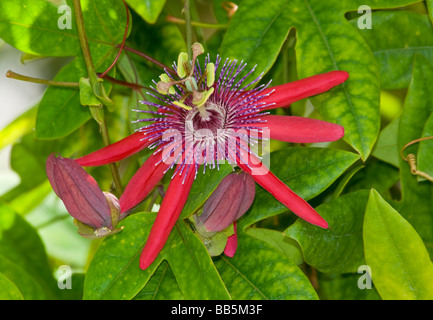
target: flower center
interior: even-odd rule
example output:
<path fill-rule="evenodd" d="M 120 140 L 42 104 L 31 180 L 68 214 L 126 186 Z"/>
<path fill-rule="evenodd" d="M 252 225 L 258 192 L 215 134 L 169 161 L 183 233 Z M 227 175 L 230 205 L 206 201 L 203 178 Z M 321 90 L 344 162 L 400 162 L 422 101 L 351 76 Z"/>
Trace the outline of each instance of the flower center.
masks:
<path fill-rule="evenodd" d="M 222 107 L 212 102 L 207 101 L 205 105 L 200 108 L 205 108 L 206 112 L 205 114 L 196 108 L 194 108 L 188 112 L 186 119 L 186 126 L 187 132 L 194 135 L 196 139 L 203 140 L 213 139 L 217 137 L 218 130 L 221 130 L 225 128 L 226 116 L 226 110 Z"/>

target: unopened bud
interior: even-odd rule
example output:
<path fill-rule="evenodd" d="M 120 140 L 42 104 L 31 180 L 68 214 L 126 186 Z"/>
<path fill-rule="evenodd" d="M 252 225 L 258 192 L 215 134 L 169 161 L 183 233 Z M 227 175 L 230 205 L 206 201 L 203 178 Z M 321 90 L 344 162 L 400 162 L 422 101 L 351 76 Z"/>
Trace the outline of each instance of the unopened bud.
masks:
<path fill-rule="evenodd" d="M 46 170 L 48 179 L 54 191 L 63 202 L 70 215 L 75 218 L 77 226 L 79 226 L 78 232 L 84 236 L 89 235 L 92 237 L 100 237 L 113 232 L 116 225 L 120 218 L 120 209 L 117 198 L 111 194 L 102 192 L 94 178 L 89 175 L 76 161 L 51 154 L 48 158 L 46 164 Z"/>
<path fill-rule="evenodd" d="M 224 178 L 216 189 L 204 204 L 203 211 L 199 218 L 201 223 L 205 226 L 207 231 L 221 231 L 225 229 L 242 216 L 249 208 L 254 200 L 255 192 L 255 183 L 251 176 L 244 172 L 239 173 L 234 173 L 229 175 Z"/>

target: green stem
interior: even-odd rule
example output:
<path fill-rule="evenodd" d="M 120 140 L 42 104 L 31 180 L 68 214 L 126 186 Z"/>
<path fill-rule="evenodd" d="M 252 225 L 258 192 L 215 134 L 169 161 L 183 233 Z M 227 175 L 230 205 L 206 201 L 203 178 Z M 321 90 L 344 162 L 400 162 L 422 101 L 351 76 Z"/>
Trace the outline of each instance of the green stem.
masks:
<path fill-rule="evenodd" d="M 80 0 L 74 0 L 73 4 L 74 4 L 75 15 L 77 24 L 77 28 L 81 46 L 86 66 L 90 82 L 92 85 L 98 81 L 98 77 L 96 73 L 91 55 L 88 43 L 88 41 L 85 29 L 83 15 Z"/>
<path fill-rule="evenodd" d="M 190 5 L 190 0 L 185 0 L 184 10 L 185 14 L 186 26 L 186 44 L 188 52 L 188 56 L 191 57 L 192 57 L 192 53 L 191 49 L 192 43 L 192 31 L 191 24 Z"/>
<path fill-rule="evenodd" d="M 114 163 L 109 164 L 109 165 L 112 175 L 115 187 L 118 194 L 120 196 L 123 192 L 122 184 L 117 166 L 115 163 Z M 101 126 L 101 132 L 103 139 L 104 143 L 106 146 L 110 144 L 110 142 L 108 130 L 106 122 L 105 115 L 103 118 L 103 122 Z"/>
<path fill-rule="evenodd" d="M 199 41 L 205 48 L 206 46 L 205 36 L 202 28 L 196 25 L 194 26 L 192 19 L 193 20 L 199 21 L 199 18 L 196 6 L 196 4 L 195 0 L 192 0 L 192 2 L 190 4 L 191 22 L 191 26 L 194 27 L 195 33 Z"/>
<path fill-rule="evenodd" d="M 100 79 L 95 70 L 91 54 L 85 29 L 83 15 L 80 0 L 74 0 L 74 7 L 77 26 L 78 33 L 83 54 L 85 62 L 90 83 L 93 87 Z M 109 164 L 116 190 L 119 195 L 122 193 L 122 189 L 120 177 L 116 164 Z M 106 146 L 110 145 L 108 129 L 106 124 L 105 113 L 102 108 L 102 114 L 101 121 L 98 121 L 100 125 L 103 141 Z"/>
<path fill-rule="evenodd" d="M 217 29 L 224 29 L 228 28 L 228 25 L 226 24 L 211 24 L 202 22 L 192 21 L 191 22 L 191 26 L 202 27 L 200 28 Z M 180 24 L 186 24 L 186 21 L 182 19 L 172 16 L 167 16 L 167 21 Z"/>
<path fill-rule="evenodd" d="M 71 87 L 75 88 L 79 87 L 79 83 L 77 82 L 70 82 L 56 81 L 37 78 L 27 76 L 16 73 L 10 70 L 8 70 L 6 74 L 6 77 L 18 80 L 35 83 L 54 86 L 65 87 Z"/>
<path fill-rule="evenodd" d="M 98 77 L 102 78 L 106 75 L 107 75 L 110 70 L 114 67 L 119 59 L 124 47 L 128 32 L 129 28 L 129 11 L 126 2 L 123 0 L 122 1 L 126 10 L 126 24 L 123 39 L 122 37 L 122 42 L 120 45 L 119 50 L 113 62 L 112 63 L 102 74 L 98 75 Z"/>

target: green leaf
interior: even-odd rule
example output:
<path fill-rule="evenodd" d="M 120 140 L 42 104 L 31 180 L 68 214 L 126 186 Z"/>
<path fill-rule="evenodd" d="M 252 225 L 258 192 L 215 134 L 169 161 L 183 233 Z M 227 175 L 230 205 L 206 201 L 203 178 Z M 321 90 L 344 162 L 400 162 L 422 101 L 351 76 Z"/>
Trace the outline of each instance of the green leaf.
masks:
<path fill-rule="evenodd" d="M 85 273 L 77 273 L 73 272 L 70 279 L 71 281 L 70 288 L 61 289 L 59 294 L 58 295 L 59 298 L 63 300 L 82 300 L 83 294 L 83 285 L 85 277 Z"/>
<path fill-rule="evenodd" d="M 39 105 L 36 121 L 36 134 L 38 138 L 46 139 L 53 138 L 59 138 L 67 135 L 75 130 L 91 118 L 90 113 L 86 107 L 80 105 L 79 88 L 74 88 L 54 87 L 48 87 Z M 83 62 L 79 59 L 74 59 L 74 61 L 63 67 L 61 71 L 54 77 L 54 81 L 74 81 L 78 82 L 78 75 L 85 75 L 85 68 Z"/>
<path fill-rule="evenodd" d="M 400 120 L 396 118 L 382 130 L 380 134 L 376 145 L 373 151 L 373 156 L 398 168 L 400 164 L 400 155 L 397 144 L 398 128 Z"/>
<path fill-rule="evenodd" d="M 360 165 L 354 165 L 342 178 L 338 183 L 330 199 L 334 199 L 340 196 L 343 192 L 346 187 L 350 189 L 350 184 L 348 187 L 348 185 L 352 178 L 356 175 L 358 171 L 359 171 L 366 167 L 362 164 L 358 164 Z"/>
<path fill-rule="evenodd" d="M 172 66 L 173 62 L 177 61 L 179 53 L 187 50 L 182 32 L 184 28 L 180 27 L 162 19 L 161 19 L 154 24 L 148 24 L 132 11 L 131 13 L 133 20 L 131 35 L 128 39 L 128 46 L 132 47 L 151 56 L 153 58 L 167 66 Z M 156 81 L 159 75 L 163 72 L 163 69 L 141 58 L 136 59 L 132 55 L 131 57 L 137 65 L 143 64 L 154 71 L 156 70 L 154 78 Z M 149 78 L 149 72 L 138 67 L 137 71 L 143 80 Z M 150 82 L 145 81 L 144 85 L 149 85 Z M 141 36 L 146 33 L 146 37 Z"/>
<path fill-rule="evenodd" d="M 134 297 L 134 300 L 183 300 L 184 297 L 177 283 L 171 268 L 167 262 L 163 261 L 159 266 L 152 276 L 149 280 L 145 287 Z"/>
<path fill-rule="evenodd" d="M 373 282 L 383 300 L 417 300 L 433 298 L 433 267 L 423 241 L 409 222 L 405 219 L 385 201 L 381 197 L 376 191 L 372 188 L 369 198 L 365 214 L 363 235 L 366 261 L 371 268 Z"/>
<path fill-rule="evenodd" d="M 347 192 L 351 192 L 362 189 L 368 189 L 374 188 L 382 194 L 386 194 L 389 189 L 396 183 L 399 181 L 399 170 L 393 166 L 387 163 L 370 158 L 366 166 L 355 175 L 352 180 L 346 191 Z"/>
<path fill-rule="evenodd" d="M 147 213 L 137 213 L 119 222 L 119 225 L 124 227 L 123 231 L 108 237 L 102 242 L 95 254 L 88 268 L 84 284 L 84 288 L 83 299 L 93 300 L 131 299 L 140 292 L 158 266 L 161 261 L 160 255 L 157 259 L 157 261 L 144 271 L 139 268 L 139 257 L 156 215 Z"/>
<path fill-rule="evenodd" d="M 80 105 L 87 106 L 100 106 L 101 102 L 99 100 L 95 95 L 93 91 L 93 88 L 88 78 L 81 77 L 79 80 L 80 103 Z"/>
<path fill-rule="evenodd" d="M 296 28 L 296 63 L 299 79 L 333 70 L 346 70 L 351 77 L 343 84 L 325 93 L 310 99 L 324 119 L 345 126 L 345 140 L 360 154 L 363 160 L 367 159 L 376 141 L 380 126 L 380 88 L 379 77 L 380 71 L 373 53 L 362 36 L 345 18 L 345 12 L 358 10 L 359 5 L 356 1 L 334 2 L 330 3 L 317 0 L 297 0 L 289 3 L 283 0 L 268 2 L 256 0 L 247 0 L 240 3 L 239 8 L 230 24 L 220 49 L 220 55 L 243 60 L 251 65 L 258 64 L 256 74 L 268 71 L 274 62 L 290 29 Z M 366 5 L 374 9 L 394 7 L 407 5 L 417 1 L 367 1 Z"/>
<path fill-rule="evenodd" d="M 47 179 L 45 168 L 46 159 L 52 152 L 58 152 L 63 156 L 69 157 L 79 149 L 80 139 L 76 133 L 62 140 L 40 140 L 35 138 L 34 133 L 28 133 L 13 145 L 11 155 L 11 167 L 19 176 L 21 180 L 19 185 L 9 191 L 0 197 L 2 200 L 16 207 L 18 212 L 29 213 L 23 210 L 26 206 L 29 210 L 45 198 L 43 197 L 50 188 L 47 190 L 46 186 L 42 185 Z M 33 198 L 34 203 L 29 202 Z M 28 200 L 24 199 L 28 196 Z"/>
<path fill-rule="evenodd" d="M 42 56 L 76 56 L 82 54 L 75 20 L 75 14 L 72 0 L 66 1 L 66 6 L 59 10 L 59 6 L 45 0 L 35 0 L 30 2 L 25 0 L 14 1 L 6 0 L 0 4 L 0 31 L 3 40 L 20 50 L 27 53 Z M 84 20 L 86 24 L 86 31 L 92 51 L 100 52 L 110 50 L 119 43 L 125 26 L 124 22 L 126 15 L 125 9 L 121 1 L 111 0 L 86 0 L 81 2 Z M 59 24 L 70 11 L 71 28 L 59 28 Z"/>
<path fill-rule="evenodd" d="M 26 1 L 26 0 L 6 0 L 1 2 L 0 7 L 0 34 L 2 34 L 2 39 L 16 48 L 24 52 L 36 55 L 45 56 L 71 56 L 79 54 L 80 50 L 80 46 L 75 26 L 70 29 L 66 28 L 61 30 L 58 26 L 58 21 L 63 14 L 58 12 L 58 6 L 49 1 L 43 0 Z"/>
<path fill-rule="evenodd" d="M 88 108 L 82 105 L 80 99 L 80 92 L 79 88 L 70 88 L 49 86 L 39 104 L 36 122 L 36 134 L 39 139 L 52 139 L 61 138 L 66 136 L 74 131 L 92 118 Z M 82 57 L 77 57 L 70 63 L 64 67 L 54 78 L 54 81 L 79 82 L 80 78 L 86 75 L 87 71 Z M 103 69 L 107 67 L 112 63 L 110 58 L 114 59 L 114 52 L 108 52 L 106 57 L 105 55 L 98 59 L 97 55 L 93 55 L 95 67 Z M 86 104 L 90 99 L 95 100 L 90 97 L 91 93 L 87 92 L 82 95 L 87 96 L 87 100 L 82 101 Z M 104 82 L 107 92 L 111 86 L 110 83 Z"/>
<path fill-rule="evenodd" d="M 35 118 L 37 109 L 37 106 L 34 106 L 27 111 L 23 113 L 11 122 L 5 127 L 0 131 L 0 149 L 4 148 L 5 146 L 10 145 L 14 143 L 23 136 L 27 134 L 33 130 L 35 122 Z"/>
<path fill-rule="evenodd" d="M 316 208 L 317 212 L 327 221 L 330 227 L 327 230 L 319 228 L 299 219 L 283 233 L 294 239 L 300 244 L 304 256 L 305 262 L 322 272 L 329 273 L 345 273 L 356 272 L 359 266 L 364 264 L 362 237 L 363 216 L 368 198 L 368 191 L 363 190 L 356 192 L 347 194 L 342 196 L 327 203 L 322 204 Z"/>
<path fill-rule="evenodd" d="M 254 79 L 259 76 L 262 72 L 266 73 L 273 65 L 282 46 L 290 30 L 287 23 L 290 18 L 290 2 L 283 0 L 273 1 L 243 0 L 230 23 L 229 28 L 224 38 L 220 48 L 220 54 L 224 60 L 226 58 L 241 60 L 248 63 L 251 67 L 257 65 L 255 72 L 251 75 L 250 79 Z"/>
<path fill-rule="evenodd" d="M 163 259 L 169 262 L 183 295 L 188 299 L 201 299 L 205 298 L 214 299 L 229 299 L 227 292 L 218 275 L 205 247 L 201 242 L 187 227 L 183 222 L 178 222 L 171 234 L 166 244 L 154 263 L 144 271 L 139 268 L 139 258 L 153 222 L 155 215 L 148 213 L 137 213 L 119 222 L 121 226 L 125 226 L 122 232 L 106 238 L 99 247 L 89 267 L 84 286 L 84 299 L 132 299 L 142 290 Z"/>
<path fill-rule="evenodd" d="M 433 165 L 432 161 L 433 157 L 433 139 L 425 140 L 419 143 L 418 153 L 416 158 L 417 160 L 417 166 L 418 170 L 428 174 L 429 176 L 433 176 Z M 426 122 L 423 130 L 422 137 L 425 138 L 429 137 L 433 137 L 433 112 L 432 112 Z"/>
<path fill-rule="evenodd" d="M 361 156 L 364 162 L 369 155 L 378 135 L 380 122 L 379 104 L 380 98 L 379 71 L 373 55 L 363 39 L 344 17 L 344 12 L 351 10 L 357 10 L 358 5 L 352 7 L 351 2 L 337 2 L 333 5 L 320 1 L 299 1 L 290 8 L 294 11 L 291 20 L 297 28 L 297 37 L 296 52 L 298 73 L 301 78 L 332 70 L 346 70 L 350 75 L 349 79 L 339 86 L 310 100 L 324 119 L 342 125 L 345 130 L 344 140 L 350 144 Z M 321 61 L 318 63 L 311 63 L 311 61 Z"/>
<path fill-rule="evenodd" d="M 238 232 L 238 247 L 235 255 L 232 259 L 223 255 L 215 259 L 215 264 L 233 300 L 313 300 L 318 298 L 315 291 L 305 274 L 297 267 L 295 263 L 279 250 L 262 241 L 256 239 L 242 232 Z"/>
<path fill-rule="evenodd" d="M 426 121 L 433 111 L 433 101 L 430 92 L 433 92 L 433 85 L 430 79 L 433 79 L 433 68 L 427 60 L 421 55 L 415 55 L 412 78 L 404 104 L 402 116 L 400 116 L 398 136 L 398 150 L 401 150 L 408 143 L 421 137 L 425 126 Z M 416 176 L 412 175 L 409 164 L 400 157 L 400 177 L 402 193 L 402 200 L 398 205 L 397 209 L 402 216 L 411 224 L 422 238 L 428 244 L 427 248 L 433 257 L 433 234 L 431 226 L 433 225 L 433 216 L 432 212 L 433 204 L 433 187 L 430 181 L 419 182 Z M 404 155 L 410 153 L 417 154 L 418 144 L 414 144 L 404 151 Z"/>
<path fill-rule="evenodd" d="M 162 252 L 163 258 L 167 260 L 176 278 L 179 287 L 186 299 L 221 300 L 229 299 L 230 297 L 204 245 L 199 239 L 182 221 L 179 221 L 173 230 Z"/>
<path fill-rule="evenodd" d="M 25 300 L 45 300 L 51 298 L 49 294 L 46 293 L 44 289 L 41 285 L 26 268 L 26 266 L 18 264 L 10 260 L 3 256 L 0 256 L 0 273 L 7 277 L 18 289 L 22 295 Z"/>
<path fill-rule="evenodd" d="M 283 182 L 301 197 L 307 200 L 317 196 L 333 183 L 339 176 L 359 158 L 359 156 L 350 152 L 340 150 L 324 148 L 312 148 L 296 147 L 277 151 L 270 153 L 270 170 Z M 251 208 L 239 221 L 239 228 L 243 228 L 268 217 L 282 213 L 289 210 L 262 187 L 257 187 L 256 192 L 255 199 Z"/>
<path fill-rule="evenodd" d="M 43 244 L 36 230 L 21 217 L 6 205 L 0 202 L 0 256 L 4 258 L 4 267 L 11 272 L 9 268 L 13 269 L 12 264 L 22 267 L 28 281 L 34 283 L 34 290 L 38 290 L 44 291 L 43 296 L 49 297 L 53 292 L 55 282 L 51 273 L 47 255 Z M 17 277 L 21 271 L 12 274 Z M 1 270 L 0 272 L 6 272 Z"/>
<path fill-rule="evenodd" d="M 412 72 L 412 64 L 415 53 L 423 55 L 427 60 L 433 60 L 433 31 L 431 23 L 428 16 L 424 14 L 420 14 L 410 11 L 400 11 L 380 11 L 372 13 L 372 19 L 374 27 L 370 29 L 358 29 L 370 47 L 380 66 L 380 73 L 381 87 L 384 89 L 398 89 L 407 88 L 409 84 Z M 358 20 L 356 19 L 351 21 L 352 25 L 356 27 Z"/>
<path fill-rule="evenodd" d="M 380 300 L 380 297 L 374 287 L 370 288 L 360 289 L 358 283 L 362 274 L 319 274 L 319 298 L 322 300 L 352 300 L 350 301 L 359 300 Z"/>
<path fill-rule="evenodd" d="M 0 273 L 0 286 L 2 289 L 0 292 L 0 300 L 22 300 L 24 299 L 20 291 L 17 286 L 4 275 L 4 274 Z"/>
<path fill-rule="evenodd" d="M 89 248 L 91 243 L 89 239 L 82 237 L 77 234 L 77 227 L 73 224 L 73 219 L 67 212 L 64 204 L 53 191 L 48 181 L 42 185 L 48 186 L 51 192 L 31 211 L 26 213 L 25 219 L 36 229 L 37 229 L 50 260 L 60 265 L 67 265 L 71 266 L 73 272 L 80 271 L 87 267 L 88 261 Z M 75 291 L 74 285 L 75 277 L 72 277 L 73 291 Z"/>
<path fill-rule="evenodd" d="M 135 10 L 147 23 L 154 24 L 157 20 L 167 0 L 126 0 L 129 6 Z"/>
<path fill-rule="evenodd" d="M 301 265 L 304 261 L 302 253 L 300 248 L 296 241 L 283 233 L 278 231 L 269 229 L 261 228 L 256 228 L 254 227 L 246 229 L 246 234 L 247 234 L 262 241 L 267 243 L 275 248 L 279 250 L 293 262 L 297 265 Z"/>
<path fill-rule="evenodd" d="M 118 50 L 115 46 L 122 41 L 124 33 L 126 14 L 122 1 L 108 0 L 98 1 L 88 0 L 82 2 L 82 7 L 87 36 L 95 70 L 102 73 L 112 62 Z M 36 123 L 36 133 L 39 138 L 50 139 L 64 137 L 78 128 L 90 119 L 91 115 L 88 109 L 80 104 L 80 96 L 78 88 L 55 87 L 49 86 L 46 91 L 39 105 Z M 80 78 L 88 76 L 77 35 L 71 40 L 78 51 L 67 55 L 76 56 L 74 60 L 63 68 L 54 78 L 55 81 L 78 82 Z M 73 17 L 75 16 L 72 1 L 67 1 L 71 8 Z M 50 26 L 58 32 L 57 22 Z M 111 88 L 110 83 L 106 83 L 106 91 Z M 73 29 L 76 33 L 75 18 Z M 47 52 L 45 56 L 51 56 Z"/>

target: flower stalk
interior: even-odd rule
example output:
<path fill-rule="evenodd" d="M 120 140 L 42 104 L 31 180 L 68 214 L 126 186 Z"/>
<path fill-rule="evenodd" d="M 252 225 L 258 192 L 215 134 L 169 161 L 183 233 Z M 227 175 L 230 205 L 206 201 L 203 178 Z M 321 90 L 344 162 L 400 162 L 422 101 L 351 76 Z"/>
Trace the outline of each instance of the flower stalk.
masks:
<path fill-rule="evenodd" d="M 81 4 L 80 0 L 75 0 L 73 1 L 78 32 L 81 46 L 90 84 L 94 92 L 97 91 L 96 95 L 101 102 L 105 102 L 110 101 L 109 97 L 108 97 L 102 84 L 102 79 L 97 74 L 94 67 L 93 61 L 88 43 L 88 39 L 86 34 Z M 91 112 L 93 117 L 98 123 L 100 125 L 101 133 L 105 146 L 110 145 L 110 141 L 108 129 L 106 124 L 105 113 L 102 107 L 102 103 L 101 106 L 90 106 Z M 122 188 L 121 181 L 118 169 L 115 163 L 110 163 L 110 169 L 118 195 L 122 193 Z"/>
<path fill-rule="evenodd" d="M 9 69 L 6 73 L 6 77 L 22 81 L 30 82 L 35 83 L 52 86 L 65 87 L 76 88 L 80 87 L 78 82 L 70 82 L 58 81 L 43 79 L 27 76 L 16 73 L 10 70 Z"/>
<path fill-rule="evenodd" d="M 215 24 L 207 23 L 196 21 L 191 21 L 191 26 L 204 28 L 211 29 L 227 29 L 229 25 L 225 24 Z M 170 15 L 169 14 L 166 18 L 167 21 L 179 24 L 185 25 L 186 23 L 187 22 L 183 19 L 178 18 Z"/>

